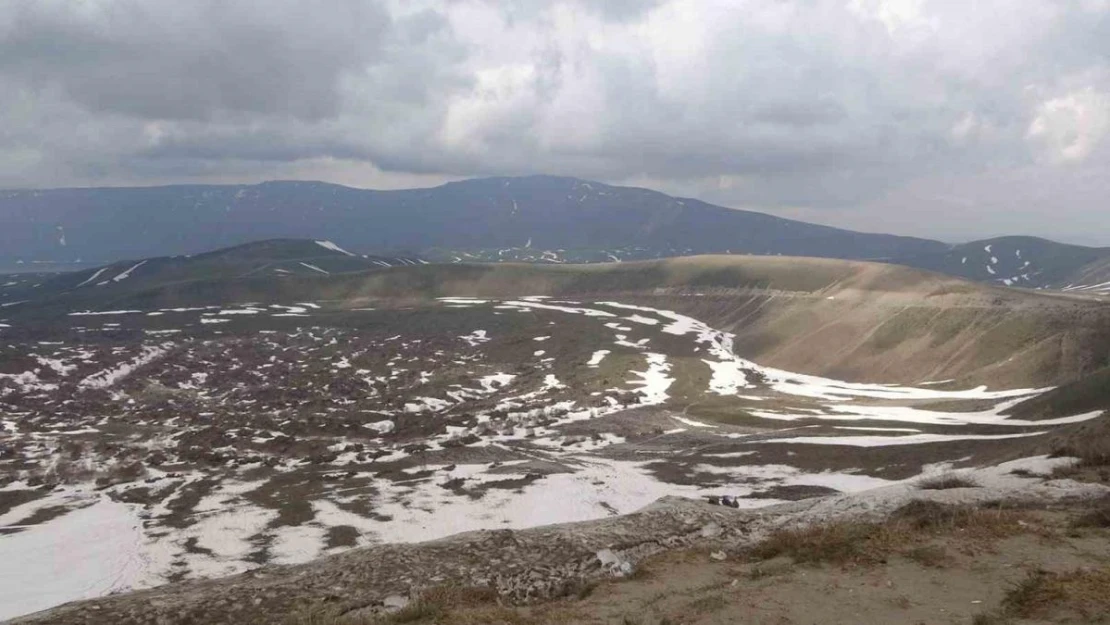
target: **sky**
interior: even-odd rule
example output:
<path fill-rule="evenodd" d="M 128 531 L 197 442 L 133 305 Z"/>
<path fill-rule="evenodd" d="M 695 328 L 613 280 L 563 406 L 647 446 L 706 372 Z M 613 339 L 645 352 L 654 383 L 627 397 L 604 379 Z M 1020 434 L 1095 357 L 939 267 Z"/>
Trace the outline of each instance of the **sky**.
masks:
<path fill-rule="evenodd" d="M 406 188 L 478 176 L 552 174 L 645 187 L 728 206 L 850 228 L 960 241 L 1004 234 L 1033 234 L 1077 243 L 1110 244 L 1110 0 L 77 0 L 0 0 L 0 188 L 259 182 L 272 179 L 315 179 L 366 188 Z"/>

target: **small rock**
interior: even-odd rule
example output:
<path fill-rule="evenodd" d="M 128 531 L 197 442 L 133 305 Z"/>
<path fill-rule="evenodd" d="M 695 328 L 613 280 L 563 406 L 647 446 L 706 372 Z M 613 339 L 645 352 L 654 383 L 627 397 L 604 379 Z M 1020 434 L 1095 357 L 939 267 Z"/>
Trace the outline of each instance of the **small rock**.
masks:
<path fill-rule="evenodd" d="M 727 554 L 723 551 L 718 551 L 710 554 L 710 559 L 717 561 L 723 561 L 727 559 Z"/>
<path fill-rule="evenodd" d="M 603 567 L 612 567 L 620 564 L 620 558 L 615 553 L 608 549 L 602 549 L 595 554 L 597 558 Z"/>
<path fill-rule="evenodd" d="M 714 522 L 711 522 L 702 527 L 700 533 L 703 538 L 712 538 L 721 534 L 723 530 L 720 525 Z"/>
<path fill-rule="evenodd" d="M 597 552 L 596 556 L 602 567 L 606 569 L 611 575 L 619 577 L 630 575 L 633 569 L 632 564 L 608 549 L 604 549 Z"/>
<path fill-rule="evenodd" d="M 382 602 L 385 609 L 389 612 L 398 611 L 408 606 L 410 602 L 409 598 L 399 595 L 391 595 L 384 598 Z"/>

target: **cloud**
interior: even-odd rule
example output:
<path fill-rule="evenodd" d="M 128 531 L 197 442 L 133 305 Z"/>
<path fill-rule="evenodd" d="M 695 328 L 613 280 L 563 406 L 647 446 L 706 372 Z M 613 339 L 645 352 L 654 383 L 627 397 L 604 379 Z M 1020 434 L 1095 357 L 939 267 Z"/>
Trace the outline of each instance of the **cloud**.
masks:
<path fill-rule="evenodd" d="M 312 119 L 334 115 L 338 110 L 341 78 L 357 72 L 376 57 L 389 17 L 376 3 L 337 3 L 326 10 L 297 0 L 266 0 L 169 2 L 162 0 L 15 0 L 7 2 L 0 46 L 0 71 L 38 89 L 56 88 L 90 113 L 106 113 L 152 119 L 211 119 L 219 115 L 284 114 Z"/>
<path fill-rule="evenodd" d="M 1110 93 L 1096 91 L 1091 88 L 1047 100 L 1040 105 L 1027 133 L 1029 139 L 1043 148 L 1050 160 L 1065 163 L 1080 162 L 1088 158 L 1110 133 Z"/>
<path fill-rule="evenodd" d="M 337 0 L 324 5 L 306 0 L 0 0 L 0 187 L 245 180 L 304 175 L 359 185 L 456 179 L 463 176 L 550 173 L 646 184 L 735 206 L 885 227 L 922 234 L 965 231 L 971 236 L 1010 227 L 988 186 L 1022 171 L 1067 189 L 1070 178 L 1107 165 L 1110 28 L 1105 0 L 984 0 L 974 3 L 919 0 Z M 928 181 L 960 180 L 965 224 L 939 226 L 931 208 Z M 1099 211 L 1098 190 L 1085 182 L 1069 211 Z M 1031 201 L 1014 195 L 1013 206 Z"/>

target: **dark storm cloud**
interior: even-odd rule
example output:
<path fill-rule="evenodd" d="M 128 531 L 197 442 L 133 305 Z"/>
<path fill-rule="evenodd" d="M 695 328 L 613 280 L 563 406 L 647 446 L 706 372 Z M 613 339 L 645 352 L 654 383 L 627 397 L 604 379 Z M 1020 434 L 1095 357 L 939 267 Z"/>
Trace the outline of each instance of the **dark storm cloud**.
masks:
<path fill-rule="evenodd" d="M 56 87 L 87 111 L 155 119 L 208 119 L 218 114 L 286 114 L 310 119 L 335 115 L 340 107 L 339 82 L 345 74 L 360 72 L 377 54 L 390 18 L 374 3 L 335 3 L 325 8 L 317 3 L 282 0 L 224 2 L 220 0 L 87 2 L 47 0 L 24 0 L 7 3 L 6 29 L 0 43 L 0 71 L 36 89 Z"/>
<path fill-rule="evenodd" d="M 985 0 L 972 4 L 931 0 L 508 0 L 340 0 L 324 3 L 301 0 L 0 0 L 0 186 L 143 183 L 309 175 L 352 184 L 481 175 L 551 173 L 643 184 L 723 203 L 857 225 L 881 223 L 918 234 L 1030 230 L 1045 226 L 1088 222 L 1110 189 L 1091 182 L 1110 165 L 1110 0 Z M 993 190 L 1030 177 L 1068 197 L 1066 206 L 1045 210 L 1043 195 Z"/>

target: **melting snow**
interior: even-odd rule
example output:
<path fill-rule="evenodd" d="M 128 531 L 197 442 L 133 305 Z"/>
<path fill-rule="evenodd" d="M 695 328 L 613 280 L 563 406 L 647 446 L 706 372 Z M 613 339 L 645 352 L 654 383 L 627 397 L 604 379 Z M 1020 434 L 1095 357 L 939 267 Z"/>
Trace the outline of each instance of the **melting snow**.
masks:
<path fill-rule="evenodd" d="M 686 425 L 697 428 L 706 428 L 715 429 L 719 426 L 703 423 L 675 415 L 671 415 L 671 418 Z M 754 452 L 743 452 L 746 453 L 756 453 Z"/>
<path fill-rule="evenodd" d="M 751 386 L 747 381 L 743 363 L 734 360 L 726 361 L 719 361 L 702 360 L 711 368 L 712 374 L 709 386 L 711 391 L 720 395 L 736 395 L 741 388 L 746 388 Z"/>
<path fill-rule="evenodd" d="M 143 540 L 140 520 L 131 506 L 111 501 L 105 498 L 52 520 L 0 538 L 0 620 L 42 610 L 65 602 L 102 596 L 115 591 L 149 584 L 144 560 L 140 556 L 140 548 Z"/>
<path fill-rule="evenodd" d="M 87 279 L 76 286 L 79 287 L 84 286 L 94 281 L 106 271 L 110 267 L 105 267 L 98 270 Z"/>
<path fill-rule="evenodd" d="M 590 360 L 587 362 L 587 366 L 592 367 L 598 367 L 601 362 L 607 355 L 611 353 L 610 350 L 598 350 L 593 353 Z"/>
<path fill-rule="evenodd" d="M 170 345 L 161 346 L 144 346 L 139 356 L 112 369 L 108 369 L 94 374 L 87 377 L 80 382 L 79 386 L 87 388 L 107 388 L 129 375 L 135 370 L 160 358 L 168 352 Z"/>
<path fill-rule="evenodd" d="M 476 330 L 468 335 L 464 335 L 459 337 L 473 347 L 489 341 L 486 330 Z"/>
<path fill-rule="evenodd" d="M 850 446 L 857 447 L 873 447 L 903 445 L 915 445 L 928 443 L 947 442 L 966 440 L 998 440 L 1036 436 L 1045 434 L 1045 431 L 1000 435 L 956 435 L 934 434 L 914 434 L 902 436 L 832 436 L 802 437 L 760 440 L 760 444 L 771 443 L 783 443 Z"/>
<path fill-rule="evenodd" d="M 322 241 L 315 241 L 316 244 L 326 249 L 340 253 L 349 256 L 355 256 L 355 255 L 341 248 L 334 243 L 328 240 Z"/>
<path fill-rule="evenodd" d="M 88 311 L 72 312 L 67 315 L 72 316 L 102 316 L 113 315 L 136 314 L 144 312 L 139 310 L 117 310 L 115 311 Z"/>
<path fill-rule="evenodd" d="M 385 435 L 395 430 L 395 425 L 393 421 L 389 420 L 385 420 L 367 424 L 364 426 Z"/>
<path fill-rule="evenodd" d="M 643 396 L 642 404 L 659 404 L 665 402 L 668 398 L 667 391 L 675 379 L 666 375 L 670 371 L 671 367 L 664 354 L 649 353 L 645 355 L 648 366 L 647 371 L 631 371 L 634 375 L 639 376 L 640 380 L 628 382 L 640 386 L 638 390 Z"/>
<path fill-rule="evenodd" d="M 112 281 L 119 282 L 126 279 L 130 277 L 131 273 L 148 262 L 144 260 L 138 263 L 125 271 L 119 274 L 112 278 Z"/>
<path fill-rule="evenodd" d="M 299 264 L 309 269 L 320 273 L 326 275 L 330 275 L 330 273 L 324 270 L 317 266 L 301 261 Z"/>
<path fill-rule="evenodd" d="M 515 375 L 503 373 L 500 372 L 495 374 L 482 377 L 479 382 L 485 392 L 493 392 L 499 388 L 504 388 L 511 384 L 516 377 Z"/>

